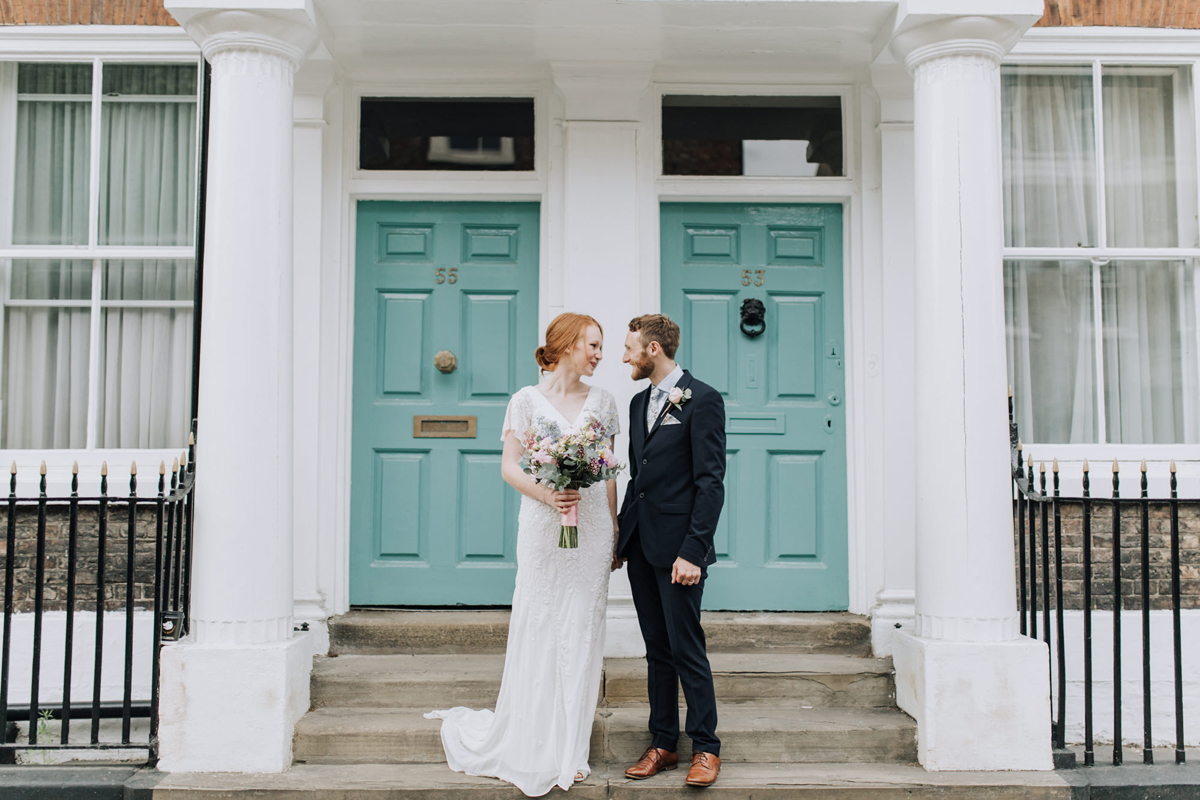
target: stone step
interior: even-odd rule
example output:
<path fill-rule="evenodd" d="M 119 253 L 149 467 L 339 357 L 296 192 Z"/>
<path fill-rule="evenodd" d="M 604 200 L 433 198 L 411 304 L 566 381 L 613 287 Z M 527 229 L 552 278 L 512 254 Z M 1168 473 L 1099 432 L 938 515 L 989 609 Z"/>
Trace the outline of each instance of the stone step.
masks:
<path fill-rule="evenodd" d="M 504 661 L 503 655 L 391 655 L 350 655 L 314 659 L 311 701 L 314 707 L 445 707 L 461 705 L 475 708 L 492 707 L 498 694 Z M 827 654 L 783 654 L 765 651 L 748 654 L 713 653 L 710 658 L 717 695 L 723 705 L 768 701 L 780 705 L 890 707 L 895 704 L 891 660 Z M 600 702 L 611 707 L 647 703 L 646 668 L 644 659 L 606 659 Z"/>
<path fill-rule="evenodd" d="M 331 654 L 503 654 L 506 648 L 509 611 L 421 611 L 357 610 L 330 620 Z M 867 618 L 842 612 L 796 613 L 755 612 L 704 612 L 703 619 L 709 652 L 825 653 L 870 656 L 870 626 Z"/>
<path fill-rule="evenodd" d="M 702 794 L 706 800 L 975 800 L 1069 800 L 1074 796 L 1071 773 L 1045 772 L 927 772 L 919 766 L 883 764 L 749 764 L 725 762 L 716 783 Z M 150 770 L 136 777 L 128 786 L 155 800 L 233 800 L 240 797 L 282 800 L 524 800 L 518 789 L 495 779 L 474 777 L 452 772 L 443 764 L 416 764 L 296 765 L 285 774 L 263 775 L 192 773 L 167 774 Z M 682 768 L 641 782 L 624 779 L 622 765 L 594 765 L 595 770 L 585 782 L 571 788 L 569 797 L 584 800 L 627 798 L 695 800 L 697 793 L 684 785 L 685 773 Z M 565 795 L 557 787 L 547 797 Z"/>
<path fill-rule="evenodd" d="M 916 760 L 916 724 L 898 710 L 866 708 L 790 708 L 767 705 L 732 705 L 721 707 L 718 732 L 722 740 L 722 759 L 732 763 L 796 762 L 871 763 L 910 763 Z M 424 719 L 422 709 L 352 708 L 320 708 L 306 714 L 297 725 L 293 749 L 296 762 L 336 764 L 401 763 L 439 763 L 445 760 L 439 734 L 441 721 Z M 648 745 L 647 708 L 643 707 L 599 709 L 593 729 L 590 759 L 595 763 L 634 763 Z M 680 742 L 681 758 L 690 758 L 690 744 L 685 735 Z"/>

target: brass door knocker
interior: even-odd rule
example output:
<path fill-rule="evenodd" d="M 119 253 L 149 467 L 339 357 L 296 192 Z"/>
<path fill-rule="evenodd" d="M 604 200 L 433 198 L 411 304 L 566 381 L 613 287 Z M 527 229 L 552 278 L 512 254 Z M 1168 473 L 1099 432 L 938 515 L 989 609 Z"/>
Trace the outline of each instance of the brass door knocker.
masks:
<path fill-rule="evenodd" d="M 750 338 L 754 338 L 765 332 L 765 307 L 761 300 L 754 298 L 749 298 L 743 301 L 741 308 L 741 318 L 740 327 L 742 332 Z"/>
<path fill-rule="evenodd" d="M 449 374 L 455 371 L 457 364 L 456 356 L 448 350 L 442 350 L 437 353 L 434 358 L 434 365 L 442 374 Z"/>

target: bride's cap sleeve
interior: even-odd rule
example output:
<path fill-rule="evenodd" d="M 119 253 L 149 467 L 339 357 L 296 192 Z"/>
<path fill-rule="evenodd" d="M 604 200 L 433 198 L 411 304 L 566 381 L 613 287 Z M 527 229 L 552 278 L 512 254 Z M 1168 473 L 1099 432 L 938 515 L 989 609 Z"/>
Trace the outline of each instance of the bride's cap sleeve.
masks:
<path fill-rule="evenodd" d="M 604 395 L 603 416 L 607 436 L 614 436 L 620 433 L 620 422 L 619 411 L 614 396 L 610 393 L 606 391 Z"/>
<path fill-rule="evenodd" d="M 527 398 L 523 389 L 512 396 L 507 407 L 502 427 L 501 441 L 506 440 L 511 431 L 518 439 L 522 438 L 530 423 Z"/>

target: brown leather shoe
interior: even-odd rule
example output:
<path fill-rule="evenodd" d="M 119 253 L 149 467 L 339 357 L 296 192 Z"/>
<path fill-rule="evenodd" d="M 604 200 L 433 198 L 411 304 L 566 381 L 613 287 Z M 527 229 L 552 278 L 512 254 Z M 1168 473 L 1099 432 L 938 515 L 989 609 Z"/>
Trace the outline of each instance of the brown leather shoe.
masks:
<path fill-rule="evenodd" d="M 625 771 L 626 777 L 638 780 L 649 778 L 662 771 L 675 770 L 678 765 L 678 753 L 659 748 L 650 747 L 645 752 L 641 759 L 634 765 Z"/>
<path fill-rule="evenodd" d="M 686 785 L 697 787 L 709 787 L 716 781 L 720 766 L 720 758 L 713 754 L 705 752 L 696 752 L 693 756 L 693 762 L 686 779 Z"/>

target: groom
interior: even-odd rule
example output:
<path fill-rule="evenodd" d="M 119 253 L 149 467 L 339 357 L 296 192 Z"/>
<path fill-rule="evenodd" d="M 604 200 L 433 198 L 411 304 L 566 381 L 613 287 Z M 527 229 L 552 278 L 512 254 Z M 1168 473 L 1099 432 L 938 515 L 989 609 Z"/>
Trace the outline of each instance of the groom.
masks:
<path fill-rule="evenodd" d="M 680 340 L 679 326 L 662 314 L 639 316 L 630 322 L 623 361 L 631 365 L 633 380 L 650 378 L 651 387 L 633 397 L 630 410 L 630 480 L 618 520 L 620 531 L 616 554 L 628 562 L 633 598 L 647 651 L 651 744 L 639 762 L 625 771 L 629 778 L 644 779 L 678 765 L 677 741 L 679 734 L 678 686 L 681 681 L 687 705 L 686 731 L 692 742 L 693 760 L 686 783 L 705 788 L 716 780 L 720 765 L 715 694 L 700 612 L 706 568 L 716 561 L 712 542 L 724 500 L 725 418 L 721 394 L 677 366 L 673 359 Z"/>

